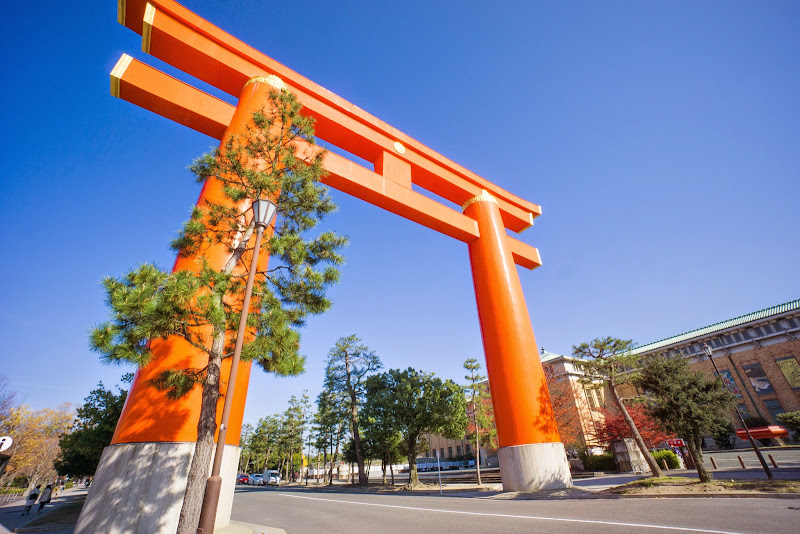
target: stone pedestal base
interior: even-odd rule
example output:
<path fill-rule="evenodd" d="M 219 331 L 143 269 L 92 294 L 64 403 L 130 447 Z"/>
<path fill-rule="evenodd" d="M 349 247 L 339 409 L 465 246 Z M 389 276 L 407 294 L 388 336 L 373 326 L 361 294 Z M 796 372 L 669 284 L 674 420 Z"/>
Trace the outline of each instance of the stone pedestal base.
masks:
<path fill-rule="evenodd" d="M 559 443 L 541 443 L 503 447 L 498 450 L 498 456 L 503 487 L 504 491 L 517 491 L 526 492 L 568 488 L 573 486 L 568 462 L 563 444 Z"/>
<path fill-rule="evenodd" d="M 194 450 L 195 443 L 170 443 L 152 442 L 111 445 L 105 449 L 74 532 L 76 534 L 102 533 L 111 534 L 146 534 L 176 531 L 184 496 L 189 469 Z M 215 527 L 220 528 L 229 524 L 240 451 L 240 447 L 225 445 L 220 476 L 223 481 L 217 513 Z"/>

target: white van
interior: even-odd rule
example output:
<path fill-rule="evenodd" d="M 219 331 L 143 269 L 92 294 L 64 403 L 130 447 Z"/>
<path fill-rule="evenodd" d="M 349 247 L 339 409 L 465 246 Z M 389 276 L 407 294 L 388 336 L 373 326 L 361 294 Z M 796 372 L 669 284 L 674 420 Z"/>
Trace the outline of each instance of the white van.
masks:
<path fill-rule="evenodd" d="M 265 485 L 275 485 L 275 486 L 279 485 L 281 481 L 281 477 L 279 471 L 275 470 L 265 470 L 263 473 L 263 480 Z"/>

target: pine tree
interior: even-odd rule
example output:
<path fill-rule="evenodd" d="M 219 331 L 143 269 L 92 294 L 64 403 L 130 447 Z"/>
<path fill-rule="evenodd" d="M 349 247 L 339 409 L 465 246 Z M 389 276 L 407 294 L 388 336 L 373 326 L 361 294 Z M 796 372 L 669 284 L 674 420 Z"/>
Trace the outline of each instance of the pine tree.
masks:
<path fill-rule="evenodd" d="M 477 481 L 478 485 L 482 484 L 481 476 L 480 455 L 480 449 L 482 442 L 483 444 L 481 430 L 489 434 L 496 431 L 493 427 L 492 420 L 493 412 L 491 409 L 487 387 L 479 384 L 487 378 L 477 372 L 482 368 L 477 359 L 471 358 L 465 361 L 463 367 L 470 372 L 464 378 L 470 382 L 464 389 L 469 399 L 470 406 L 472 411 L 474 432 L 467 432 L 472 435 L 475 441 Z"/>
<path fill-rule="evenodd" d="M 362 448 L 359 424 L 359 409 L 364 399 L 364 384 L 367 374 L 376 371 L 382 367 L 380 360 L 376 353 L 360 343 L 360 339 L 353 334 L 339 339 L 329 353 L 325 374 L 325 381 L 324 388 L 334 394 L 334 398 L 338 398 L 344 401 L 343 411 L 347 411 L 353 443 L 353 450 L 359 470 L 359 485 L 365 487 L 368 483 L 368 478 L 364 468 L 364 456 Z"/>
<path fill-rule="evenodd" d="M 178 336 L 208 355 L 208 364 L 203 368 L 169 369 L 151 385 L 168 391 L 172 397 L 180 397 L 196 387 L 203 387 L 197 440 L 178 528 L 179 534 L 194 534 L 197 527 L 208 470 L 213 455 L 217 405 L 220 394 L 220 367 L 222 360 L 232 354 L 251 254 L 265 252 L 270 255 L 270 266 L 257 272 L 248 322 L 251 334 L 242 349 L 242 360 L 256 362 L 265 371 L 287 376 L 302 373 L 305 359 L 299 352 L 299 330 L 309 315 L 322 313 L 331 306 L 324 291 L 340 277 L 337 267 L 344 260 L 338 252 L 347 239 L 330 231 L 308 236 L 321 219 L 336 209 L 320 179 L 324 176 L 323 151 L 309 157 L 303 147 L 314 144 L 313 120 L 300 114 L 301 106 L 289 91 L 272 91 L 261 111 L 255 113 L 245 135 L 230 137 L 221 148 L 196 160 L 190 168 L 200 183 L 221 183 L 224 199 L 196 205 L 172 246 L 182 257 L 196 259 L 196 269 L 169 273 L 146 263 L 121 278 L 107 278 L 104 283 L 112 318 L 91 331 L 91 346 L 107 362 L 128 361 L 144 367 L 151 359 L 148 340 Z M 246 212 L 254 199 L 270 198 L 278 205 L 278 217 L 272 235 L 265 239 L 261 251 L 253 251 L 250 242 L 256 227 L 246 222 Z M 206 255 L 222 247 L 230 257 L 221 272 L 211 268 Z"/>
<path fill-rule="evenodd" d="M 635 380 L 635 384 L 647 393 L 649 402 L 649 413 L 661 422 L 665 428 L 686 439 L 687 445 L 694 459 L 701 482 L 707 482 L 713 478 L 703 465 L 702 448 L 704 434 L 726 429 L 729 423 L 726 415 L 734 405 L 734 398 L 719 378 L 711 381 L 701 373 L 690 369 L 684 357 L 672 358 L 654 357 L 647 360 L 640 373 Z"/>
<path fill-rule="evenodd" d="M 595 387 L 599 384 L 605 384 L 614 403 L 624 418 L 639 449 L 646 461 L 654 477 L 662 477 L 663 473 L 644 442 L 617 389 L 621 385 L 631 380 L 634 376 L 631 371 L 639 362 L 630 353 L 633 341 L 607 337 L 596 339 L 588 343 L 583 343 L 577 346 L 573 346 L 573 356 L 585 360 L 579 364 L 584 373 L 581 382 L 590 387 Z"/>

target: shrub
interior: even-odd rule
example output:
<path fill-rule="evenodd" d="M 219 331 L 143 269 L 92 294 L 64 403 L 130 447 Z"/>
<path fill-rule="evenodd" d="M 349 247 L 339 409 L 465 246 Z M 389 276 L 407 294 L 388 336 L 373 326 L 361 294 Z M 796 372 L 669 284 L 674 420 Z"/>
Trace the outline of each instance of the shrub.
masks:
<path fill-rule="evenodd" d="M 69 489 L 73 487 L 74 486 L 74 482 L 70 480 L 66 482 L 64 487 L 66 488 L 64 489 Z"/>
<path fill-rule="evenodd" d="M 732 424 L 728 423 L 727 427 L 718 429 L 712 436 L 717 446 L 720 450 L 730 450 L 734 448 L 735 442 L 733 438 L 735 434 L 735 430 Z"/>
<path fill-rule="evenodd" d="M 658 464 L 659 466 L 663 466 L 662 460 L 666 460 L 669 469 L 678 469 L 680 465 L 677 455 L 673 451 L 669 450 L 657 450 L 652 453 L 652 455 Z"/>
<path fill-rule="evenodd" d="M 782 413 L 776 416 L 779 422 L 789 430 L 800 433 L 800 411 L 796 411 L 792 412 L 788 412 Z"/>
<path fill-rule="evenodd" d="M 617 467 L 612 454 L 610 452 L 598 455 L 588 455 L 583 460 L 586 471 L 617 471 Z"/>
<path fill-rule="evenodd" d="M 764 418 L 760 416 L 751 416 L 744 419 L 745 424 L 748 429 L 760 427 L 769 426 L 769 422 Z"/>

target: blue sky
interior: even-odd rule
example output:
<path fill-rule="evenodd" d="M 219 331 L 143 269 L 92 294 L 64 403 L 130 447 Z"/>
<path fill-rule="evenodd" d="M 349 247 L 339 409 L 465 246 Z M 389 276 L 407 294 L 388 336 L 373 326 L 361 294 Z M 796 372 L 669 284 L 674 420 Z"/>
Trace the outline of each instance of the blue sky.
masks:
<path fill-rule="evenodd" d="M 184 0 L 186 6 L 237 37 L 500 186 L 543 207 L 543 215 L 520 238 L 540 249 L 544 266 L 520 274 L 539 345 L 552 352 L 569 353 L 573 344 L 607 335 L 648 342 L 800 297 L 799 253 L 800 89 L 800 5 L 795 2 L 412 2 L 219 2 Z M 99 380 L 113 385 L 127 368 L 104 366 L 87 348 L 87 330 L 107 316 L 99 280 L 151 260 L 168 269 L 174 260 L 168 245 L 200 191 L 185 167 L 215 141 L 109 95 L 109 72 L 123 52 L 205 89 L 210 89 L 140 51 L 140 37 L 116 23 L 116 2 L 108 0 L 78 4 L 50 1 L 8 5 L 3 43 L 4 171 L 0 180 L 0 224 L 5 252 L 0 267 L 0 338 L 6 342 L 0 368 L 27 402 L 37 408 L 80 402 Z M 483 355 L 466 245 L 334 191 L 340 210 L 325 225 L 351 236 L 341 284 L 331 291 L 334 310 L 311 321 L 302 336 L 309 369 L 302 377 L 278 379 L 255 371 L 251 383 L 245 421 L 285 409 L 289 395 L 320 391 L 326 353 L 339 337 L 356 333 L 381 356 L 386 367 L 415 367 L 462 381 L 464 359 Z"/>

